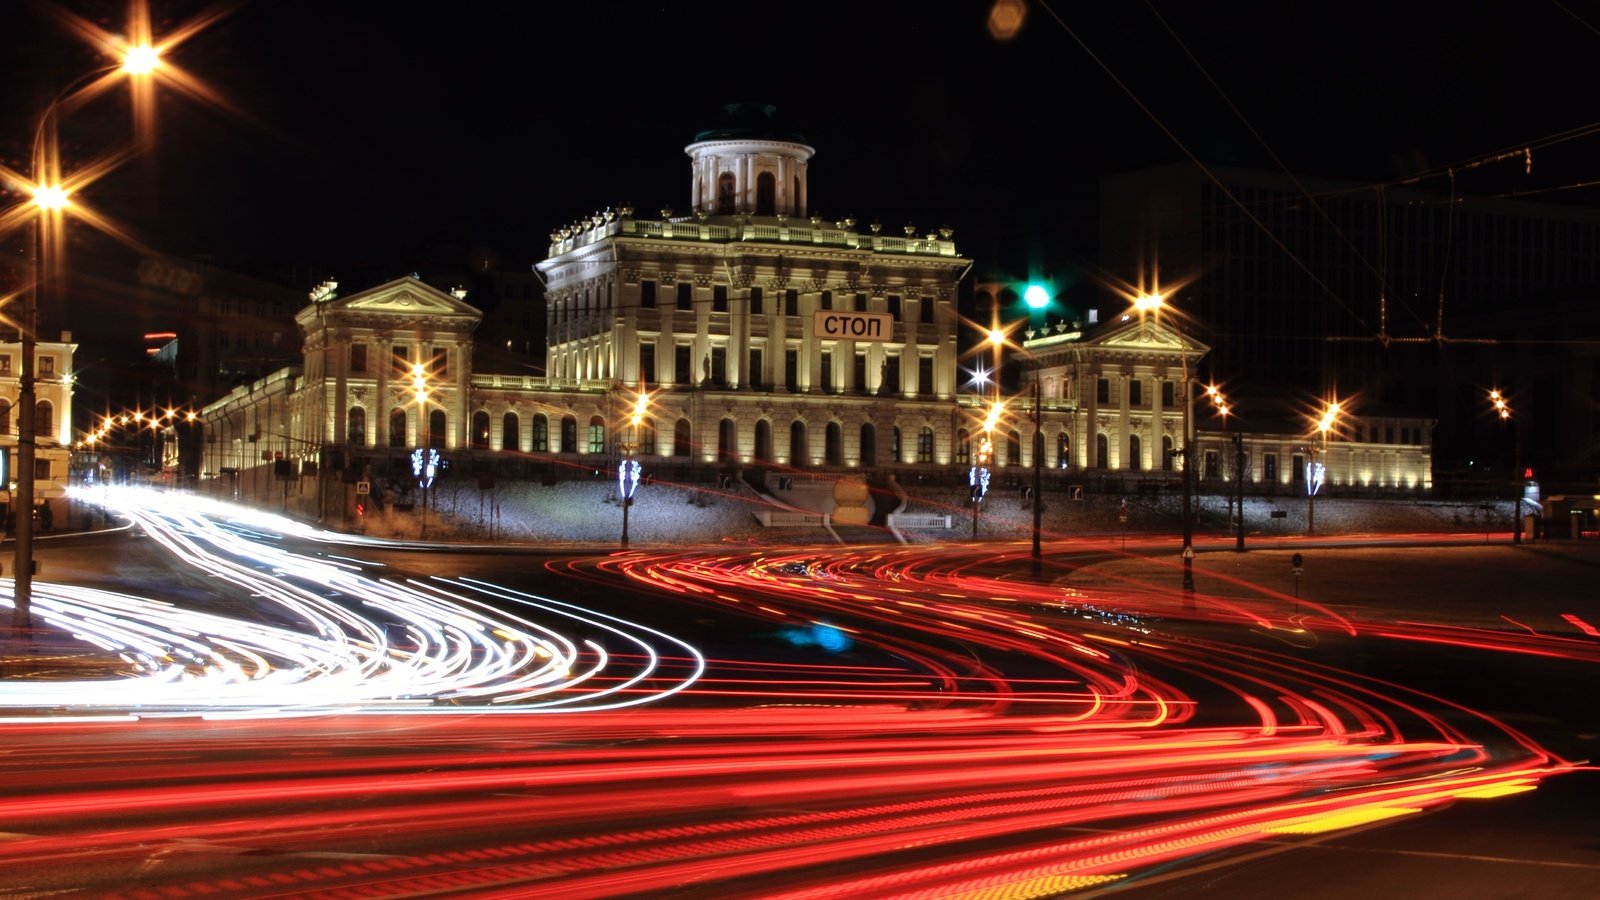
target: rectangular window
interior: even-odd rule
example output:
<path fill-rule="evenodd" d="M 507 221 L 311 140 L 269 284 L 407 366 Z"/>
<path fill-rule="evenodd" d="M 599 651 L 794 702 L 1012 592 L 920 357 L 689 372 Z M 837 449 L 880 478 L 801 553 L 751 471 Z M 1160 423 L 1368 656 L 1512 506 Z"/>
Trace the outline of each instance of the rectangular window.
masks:
<path fill-rule="evenodd" d="M 887 299 L 887 310 L 895 322 L 901 321 L 902 311 L 901 297 L 896 295 L 890 295 Z"/>
<path fill-rule="evenodd" d="M 1142 381 L 1138 379 L 1132 379 L 1129 384 L 1129 403 L 1131 407 L 1139 407 L 1143 405 L 1142 386 Z"/>
<path fill-rule="evenodd" d="M 934 435 L 931 429 L 923 428 L 919 433 L 917 451 L 917 462 L 926 464 L 933 462 L 933 453 Z"/>
<path fill-rule="evenodd" d="M 1096 399 L 1099 404 L 1109 404 L 1109 380 L 1105 378 L 1097 379 L 1096 390 Z"/>
<path fill-rule="evenodd" d="M 869 387 L 866 376 L 867 368 L 866 362 L 867 358 L 865 352 L 856 353 L 853 364 L 853 391 L 857 393 L 866 393 Z"/>
<path fill-rule="evenodd" d="M 763 370 L 764 356 L 761 348 L 751 348 L 749 355 L 749 368 L 746 379 L 747 383 L 754 388 L 759 389 L 763 387 Z"/>
<path fill-rule="evenodd" d="M 1277 483 L 1277 455 L 1269 453 L 1263 456 L 1263 479 L 1265 483 L 1272 484 Z"/>
<path fill-rule="evenodd" d="M 1292 466 L 1290 483 L 1301 483 L 1304 479 L 1304 474 L 1305 458 L 1297 453 L 1292 456 L 1291 468 Z"/>
<path fill-rule="evenodd" d="M 835 389 L 835 383 L 833 375 L 833 356 L 832 351 L 824 350 L 821 354 L 821 361 L 820 384 L 821 390 L 827 393 L 833 393 Z"/>
<path fill-rule="evenodd" d="M 639 350 L 639 380 L 647 388 L 655 384 L 657 379 L 655 360 L 655 346 L 651 343 L 641 343 Z"/>
<path fill-rule="evenodd" d="M 867 295 L 858 293 L 854 295 L 854 311 L 859 312 L 867 312 Z"/>
<path fill-rule="evenodd" d="M 542 414 L 534 418 L 531 436 L 531 448 L 533 452 L 547 452 L 549 447 L 548 436 L 548 421 Z"/>
<path fill-rule="evenodd" d="M 596 422 L 592 422 L 589 427 L 588 453 L 597 454 L 605 452 L 605 428 L 603 424 Z"/>
<path fill-rule="evenodd" d="M 42 377 L 50 377 L 54 375 L 55 371 L 55 358 L 52 356 L 42 356 L 38 358 L 39 368 L 39 375 Z"/>
<path fill-rule="evenodd" d="M 711 380 L 714 385 L 720 387 L 725 386 L 727 382 L 726 374 L 727 350 L 726 346 L 712 346 L 711 351 Z"/>
<path fill-rule="evenodd" d="M 693 383 L 691 364 L 691 357 L 692 347 L 687 344 L 679 344 L 674 346 L 674 373 L 673 380 L 676 385 L 689 385 Z"/>
<path fill-rule="evenodd" d="M 640 284 L 640 304 L 641 308 L 654 308 L 657 302 L 656 295 L 656 282 L 652 280 L 643 280 Z"/>
<path fill-rule="evenodd" d="M 677 286 L 677 293 L 676 308 L 679 310 L 691 310 L 693 303 L 693 294 L 694 288 L 692 283 L 686 282 L 680 282 Z"/>
<path fill-rule="evenodd" d="M 796 316 L 799 314 L 798 303 L 798 290 L 790 289 L 785 291 L 785 310 L 784 314 L 787 316 Z"/>
<path fill-rule="evenodd" d="M 349 371 L 353 374 L 364 374 L 367 370 L 367 345 L 358 343 L 350 346 L 350 356 Z"/>
<path fill-rule="evenodd" d="M 12 372 L 12 359 L 10 355 L 4 354 L 0 354 L 0 376 L 10 376 Z"/>
<path fill-rule="evenodd" d="M 932 323 L 934 320 L 934 312 L 935 302 L 934 298 L 928 297 L 923 297 L 918 300 L 919 310 L 919 318 L 922 323 Z"/>
<path fill-rule="evenodd" d="M 823 310 L 832 310 L 832 291 L 822 291 L 820 297 L 820 308 Z"/>
<path fill-rule="evenodd" d="M 934 361 L 932 356 L 920 356 L 919 360 L 918 379 L 918 393 L 925 396 L 932 395 L 934 391 Z"/>
<path fill-rule="evenodd" d="M 400 344 L 391 345 L 391 373 L 396 376 L 409 377 L 410 371 L 409 346 Z"/>
<path fill-rule="evenodd" d="M 880 389 L 880 394 L 897 395 L 901 393 L 901 361 L 898 353 L 885 356 L 883 372 L 883 383 Z"/>
<path fill-rule="evenodd" d="M 785 385 L 790 392 L 799 391 L 798 378 L 798 350 L 791 348 L 785 350 Z"/>
<path fill-rule="evenodd" d="M 1175 388 L 1173 383 L 1169 381 L 1163 381 L 1161 384 L 1161 403 L 1164 408 L 1169 408 L 1173 406 L 1175 401 Z"/>
<path fill-rule="evenodd" d="M 726 313 L 728 310 L 728 289 L 726 285 L 717 285 L 713 287 L 713 302 L 712 311 L 718 313 Z"/>
<path fill-rule="evenodd" d="M 763 313 L 763 292 L 761 287 L 752 287 L 750 290 L 750 311 L 752 315 L 758 315 Z"/>
<path fill-rule="evenodd" d="M 1385 439 L 1384 443 L 1388 443 L 1390 444 L 1394 443 L 1394 427 L 1391 425 L 1385 427 Z"/>
<path fill-rule="evenodd" d="M 430 374 L 435 378 L 448 377 L 448 369 L 449 355 L 448 348 L 439 346 L 430 347 L 430 355 L 429 364 Z"/>

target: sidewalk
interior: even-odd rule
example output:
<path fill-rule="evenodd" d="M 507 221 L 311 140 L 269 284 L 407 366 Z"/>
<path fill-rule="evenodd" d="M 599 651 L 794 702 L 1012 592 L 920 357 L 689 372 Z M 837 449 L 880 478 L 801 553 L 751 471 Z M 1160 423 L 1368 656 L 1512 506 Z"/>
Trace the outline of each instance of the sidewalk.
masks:
<path fill-rule="evenodd" d="M 1278 605 L 1300 600 L 1325 605 L 1358 623 L 1411 621 L 1502 630 L 1530 628 L 1545 633 L 1585 636 L 1581 626 L 1562 617 L 1569 615 L 1600 629 L 1600 541 L 1562 542 L 1514 546 L 1508 543 L 1414 548 L 1307 548 L 1201 552 L 1195 557 L 1192 572 L 1197 597 L 1228 601 L 1258 601 Z M 1078 569 L 1059 583 L 1089 592 L 1176 593 L 1181 589 L 1181 558 L 1176 554 L 1123 559 Z M 1297 586 L 1290 559 L 1298 551 L 1302 556 L 1302 573 Z"/>

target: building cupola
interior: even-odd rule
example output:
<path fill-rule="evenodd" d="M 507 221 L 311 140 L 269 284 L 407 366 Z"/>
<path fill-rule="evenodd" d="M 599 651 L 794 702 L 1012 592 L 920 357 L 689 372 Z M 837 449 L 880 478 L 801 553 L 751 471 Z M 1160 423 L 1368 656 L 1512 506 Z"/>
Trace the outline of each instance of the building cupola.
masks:
<path fill-rule="evenodd" d="M 815 152 L 802 135 L 784 128 L 775 118 L 776 108 L 770 104 L 738 103 L 725 106 L 722 122 L 698 133 L 685 150 L 691 160 L 692 176 L 691 208 L 698 214 L 712 216 L 805 217 L 808 207 L 807 162 Z"/>

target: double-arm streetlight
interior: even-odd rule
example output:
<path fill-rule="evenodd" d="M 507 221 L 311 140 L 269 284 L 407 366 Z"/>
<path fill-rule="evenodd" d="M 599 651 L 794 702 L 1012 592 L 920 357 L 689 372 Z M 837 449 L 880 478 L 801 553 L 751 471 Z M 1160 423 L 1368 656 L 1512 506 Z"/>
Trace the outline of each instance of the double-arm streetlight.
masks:
<path fill-rule="evenodd" d="M 1513 544 L 1520 544 L 1522 540 L 1522 505 L 1525 494 L 1525 485 L 1521 465 L 1521 449 L 1520 426 L 1513 416 L 1508 400 L 1499 389 L 1490 390 L 1489 398 L 1500 420 L 1507 422 L 1513 433 L 1514 453 L 1512 476 L 1514 489 L 1513 522 Z"/>
<path fill-rule="evenodd" d="M 1233 410 L 1226 397 L 1217 385 L 1209 384 L 1204 391 L 1223 422 L 1224 445 L 1233 453 L 1231 480 L 1227 487 L 1229 523 L 1236 528 L 1236 552 L 1244 552 L 1244 463 L 1241 434 L 1234 434 L 1229 439 L 1228 417 Z M 1237 506 L 1237 520 L 1233 517 Z"/>
<path fill-rule="evenodd" d="M 620 545 L 624 549 L 629 546 L 629 510 L 640 479 L 642 466 L 634 455 L 639 448 L 640 429 L 648 411 L 649 399 L 647 394 L 641 393 L 637 397 L 629 419 L 629 430 L 618 443 L 622 456 L 618 468 L 618 480 L 619 496 L 622 509 L 622 527 Z"/>
<path fill-rule="evenodd" d="M 55 277 L 61 268 L 60 248 L 65 219 L 69 212 L 103 228 L 107 222 L 74 202 L 74 194 L 112 168 L 121 157 L 109 158 L 66 177 L 62 171 L 57 133 L 59 115 L 102 92 L 113 80 L 125 75 L 138 80 L 155 74 L 160 52 L 147 44 L 120 47 L 120 64 L 95 70 L 69 83 L 46 105 L 35 128 L 31 157 L 31 173 L 25 176 L 0 166 L 0 178 L 30 195 L 30 200 L 0 213 L 0 234 L 25 225 L 29 229 L 28 252 L 33 282 L 20 293 L 18 314 L 10 319 L 19 334 L 21 357 L 17 403 L 18 414 L 16 500 L 12 511 L 16 522 L 12 630 L 17 637 L 31 634 L 31 584 L 34 571 L 32 552 L 36 433 L 35 365 L 37 317 L 40 300 L 54 300 Z"/>

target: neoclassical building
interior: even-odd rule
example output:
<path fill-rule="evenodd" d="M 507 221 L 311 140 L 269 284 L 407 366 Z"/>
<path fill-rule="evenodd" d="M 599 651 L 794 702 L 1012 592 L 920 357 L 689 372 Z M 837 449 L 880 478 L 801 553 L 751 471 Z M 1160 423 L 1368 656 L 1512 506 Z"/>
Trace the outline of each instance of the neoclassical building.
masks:
<path fill-rule="evenodd" d="M 547 353 L 545 374 L 513 371 L 473 338 L 483 315 L 464 296 L 406 277 L 344 297 L 325 285 L 295 317 L 303 337 L 303 363 L 236 390 L 204 407 L 204 476 L 233 478 L 240 492 L 276 497 L 282 480 L 337 470 L 359 479 L 403 476 L 412 450 L 431 447 L 478 477 L 559 477 L 602 472 L 628 447 L 662 478 L 705 479 L 742 470 L 854 472 L 921 483 L 962 483 L 991 402 L 959 383 L 957 291 L 973 264 L 958 253 L 949 230 L 887 234 L 879 226 L 821 219 L 808 211 L 810 145 L 775 122 L 771 107 L 740 105 L 686 147 L 690 168 L 689 214 L 640 217 L 633 208 L 608 209 L 556 231 L 537 273 L 546 281 Z M 1023 343 L 1041 401 L 1025 390 L 996 424 L 993 465 L 1000 470 L 1031 467 L 1037 421 L 1053 486 L 1106 473 L 1170 482 L 1183 433 L 1186 375 L 1208 349 L 1154 323 L 1129 320 L 1085 330 L 1050 326 Z M 1405 426 L 1419 443 L 1341 447 L 1330 470 L 1334 484 L 1426 488 L 1429 464 L 1425 422 Z M 1253 464 L 1240 471 L 1253 483 L 1292 485 L 1303 434 L 1252 433 L 1245 438 Z M 1199 431 L 1195 465 L 1228 479 L 1237 467 L 1211 458 L 1224 437 Z M 629 420 L 640 394 L 649 398 L 638 427 Z"/>
<path fill-rule="evenodd" d="M 77 349 L 70 332 L 63 332 L 59 341 L 39 341 L 35 343 L 34 426 L 35 455 L 33 476 L 35 501 L 55 503 L 64 496 L 69 482 L 69 466 L 71 461 L 74 379 L 74 355 Z M 24 475 L 16 470 L 19 417 L 16 405 L 20 393 L 21 341 L 12 339 L 0 341 L 0 451 L 4 451 L 4 479 L 0 483 L 0 501 L 9 510 L 16 481 Z"/>

